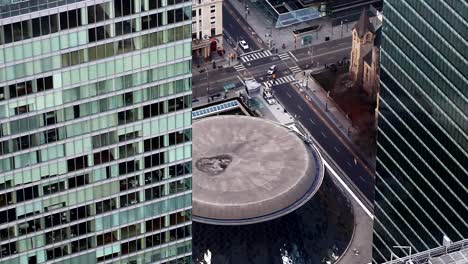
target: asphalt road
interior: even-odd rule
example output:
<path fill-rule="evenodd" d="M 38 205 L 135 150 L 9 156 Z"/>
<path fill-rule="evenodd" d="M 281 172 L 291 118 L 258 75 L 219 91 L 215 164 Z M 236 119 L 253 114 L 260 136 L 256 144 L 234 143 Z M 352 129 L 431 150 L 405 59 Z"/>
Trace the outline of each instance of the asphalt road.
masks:
<path fill-rule="evenodd" d="M 223 29 L 226 34 L 235 42 L 237 42 L 241 40 L 245 40 L 249 45 L 249 49 L 241 51 L 240 46 L 239 49 L 240 53 L 247 52 L 260 49 L 260 47 L 257 42 L 256 38 L 252 36 L 248 29 L 249 27 L 245 20 L 238 12 L 235 8 L 233 8 L 229 1 L 223 1 Z"/>
<path fill-rule="evenodd" d="M 336 132 L 338 129 L 333 124 L 327 123 L 318 115 L 318 109 L 325 107 L 316 105 L 312 108 L 294 89 L 289 83 L 273 86 L 274 96 L 278 99 L 288 112 L 294 116 L 310 133 L 319 143 L 321 146 L 349 177 L 369 201 L 373 201 L 374 193 L 374 182 L 373 177 L 359 162 L 355 163 L 353 154 L 340 139 Z"/>
<path fill-rule="evenodd" d="M 351 46 L 352 40 L 350 36 L 345 38 L 331 41 L 315 45 L 311 47 L 307 47 L 299 49 L 292 51 L 293 55 L 298 59 L 297 64 L 303 69 L 304 69 L 313 62 L 316 63 L 318 62 L 320 66 L 326 64 L 336 63 L 344 58 L 349 59 L 351 50 Z"/>
<path fill-rule="evenodd" d="M 311 63 L 311 59 L 316 63 L 318 62 L 321 65 L 335 63 L 345 57 L 349 59 L 349 55 L 351 48 L 351 37 L 342 39 L 316 45 L 311 48 L 304 48 L 295 50 L 292 52 L 296 59 L 292 58 L 285 60 L 281 60 L 276 52 L 271 56 L 258 59 L 242 63 L 249 73 L 253 77 L 260 82 L 266 81 L 270 78 L 266 73 L 268 69 L 271 65 L 277 65 L 278 69 L 276 74 L 278 79 L 279 78 L 292 74 L 290 68 L 294 66 L 298 66 L 302 69 L 306 69 Z M 194 74 L 192 78 L 193 97 L 196 98 L 223 91 L 223 86 L 228 83 L 236 83 L 240 86 L 240 81 L 238 77 L 239 73 L 232 67 L 228 67 L 221 69 L 208 69 L 208 72 L 199 73 L 200 68 L 194 68 Z M 309 51 L 311 52 L 313 57 L 311 58 Z"/>
<path fill-rule="evenodd" d="M 370 172 L 363 167 L 360 162 L 354 162 L 354 156 L 352 151 L 346 147 L 347 145 L 346 139 L 341 140 L 338 130 L 323 114 L 322 110 L 325 106 L 315 105 L 311 107 L 294 89 L 291 85 L 287 83 L 273 86 L 274 94 L 277 98 L 290 113 L 297 116 L 297 118 L 320 144 L 338 166 L 345 172 L 356 187 L 352 188 L 358 188 L 368 200 L 368 205 L 373 199 L 374 188 L 373 177 Z M 260 82 L 268 81 L 270 77 L 266 73 L 267 69 L 272 65 L 277 65 L 278 69 L 276 74 L 278 78 L 292 74 L 291 67 L 298 66 L 303 69 L 310 63 L 311 55 L 314 62 L 318 62 L 322 65 L 326 64 L 334 63 L 345 58 L 349 58 L 351 46 L 351 38 L 345 38 L 313 46 L 313 48 L 303 48 L 292 51 L 293 56 L 280 58 L 277 54 L 242 63 L 250 75 Z M 223 91 L 223 87 L 226 83 L 233 82 L 241 86 L 238 76 L 239 74 L 233 67 L 223 69 L 211 70 L 207 73 L 195 74 L 193 77 L 193 90 L 194 98 Z"/>
<path fill-rule="evenodd" d="M 202 73 L 197 73 L 192 76 L 192 94 L 193 98 L 203 97 L 211 94 L 224 91 L 224 85 L 230 83 L 236 83 L 238 87 L 241 85 L 240 79 L 238 77 L 236 70 L 231 67 L 219 69 L 206 71 Z M 194 71 L 199 71 L 200 69 L 193 68 Z"/>

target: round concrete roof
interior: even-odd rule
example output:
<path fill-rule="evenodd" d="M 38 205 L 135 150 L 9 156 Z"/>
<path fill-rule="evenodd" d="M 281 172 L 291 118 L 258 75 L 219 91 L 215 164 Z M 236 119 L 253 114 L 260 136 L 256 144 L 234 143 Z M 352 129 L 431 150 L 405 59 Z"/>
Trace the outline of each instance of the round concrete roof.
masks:
<path fill-rule="evenodd" d="M 193 123 L 194 136 L 193 141 L 193 221 L 215 224 L 234 225 L 255 223 L 273 219 L 293 211 L 309 200 L 318 189 L 323 178 L 323 166 L 318 152 L 304 142 L 296 133 L 281 125 L 264 119 L 242 116 L 231 116 L 225 115 L 201 119 Z"/>

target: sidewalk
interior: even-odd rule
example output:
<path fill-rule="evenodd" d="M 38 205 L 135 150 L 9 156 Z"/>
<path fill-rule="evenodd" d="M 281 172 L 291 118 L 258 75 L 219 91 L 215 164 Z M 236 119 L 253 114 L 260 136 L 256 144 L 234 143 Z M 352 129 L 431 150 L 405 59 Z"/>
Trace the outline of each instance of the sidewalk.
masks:
<path fill-rule="evenodd" d="M 231 67 L 236 65 L 240 63 L 240 61 L 236 59 L 230 61 L 229 58 L 229 54 L 234 53 L 232 54 L 237 54 L 235 50 L 231 47 L 230 42 L 233 40 L 230 40 L 228 36 L 223 36 L 223 47 L 225 51 L 225 52 L 224 56 L 219 56 L 217 52 L 213 52 L 212 55 L 212 60 L 203 62 L 199 67 L 197 67 L 197 63 L 195 59 L 192 60 L 192 75 L 203 74 L 207 74 L 204 72 L 200 72 L 200 70 L 204 69 L 210 71 L 214 70 L 212 65 L 213 61 L 216 63 L 216 68 L 223 67 L 221 68 Z"/>
<path fill-rule="evenodd" d="M 271 31 L 272 35 L 272 44 L 280 51 L 289 51 L 300 48 L 325 42 L 325 38 L 329 36 L 329 40 L 333 40 L 351 36 L 351 31 L 354 25 L 358 21 L 353 21 L 336 26 L 332 27 L 331 21 L 328 17 L 324 17 L 311 21 L 280 29 L 273 28 Z M 246 20 L 252 29 L 261 38 L 264 43 L 268 43 L 268 39 L 265 35 L 270 33 L 270 29 L 272 26 L 271 22 L 267 18 L 265 14 L 259 10 L 248 1 L 249 9 L 249 13 Z M 312 26 L 313 25 L 320 25 L 320 29 L 312 34 L 312 43 L 307 45 L 302 45 L 299 39 L 297 43 L 294 42 L 293 30 Z M 227 0 L 245 19 L 245 4 L 248 0 L 243 0 L 243 2 L 235 0 Z M 282 44 L 286 44 L 286 49 L 281 48 Z"/>
<path fill-rule="evenodd" d="M 218 97 L 213 100 L 208 101 L 208 97 L 210 96 L 204 96 L 196 98 L 197 100 L 194 102 L 192 102 L 192 108 L 194 108 L 206 105 L 209 103 L 220 102 L 222 102 L 226 100 L 234 98 L 239 97 L 239 91 L 243 91 L 243 89 L 244 88 L 241 87 L 231 90 L 226 94 L 225 92 L 221 92 L 222 96 L 220 97 Z M 224 95 L 226 95 L 226 98 L 223 98 Z"/>
<path fill-rule="evenodd" d="M 310 73 L 314 71 L 318 71 L 322 69 L 322 67 L 317 67 L 314 69 L 305 71 L 305 76 L 302 72 L 295 74 L 295 79 L 298 80 L 297 84 L 300 88 L 302 93 L 305 93 L 305 98 L 313 103 L 317 106 L 322 108 L 325 112 L 326 118 L 332 122 L 341 134 L 343 138 L 347 139 L 355 154 L 359 156 L 360 158 L 368 168 L 372 168 L 372 162 L 366 158 L 358 149 L 359 149 L 354 143 L 352 137 L 358 132 L 357 128 L 353 126 L 352 122 L 334 101 L 318 83 L 314 79 L 310 77 Z"/>
<path fill-rule="evenodd" d="M 263 116 L 261 117 L 275 121 L 283 125 L 288 125 L 295 122 L 295 119 L 286 111 L 283 110 L 285 109 L 277 100 L 275 104 L 271 105 L 270 105 L 263 99 L 262 95 L 257 95 L 258 100 L 262 100 L 260 101 L 266 106 L 260 109 L 259 110 Z M 263 89 L 262 87 L 262 91 L 263 93 Z"/>

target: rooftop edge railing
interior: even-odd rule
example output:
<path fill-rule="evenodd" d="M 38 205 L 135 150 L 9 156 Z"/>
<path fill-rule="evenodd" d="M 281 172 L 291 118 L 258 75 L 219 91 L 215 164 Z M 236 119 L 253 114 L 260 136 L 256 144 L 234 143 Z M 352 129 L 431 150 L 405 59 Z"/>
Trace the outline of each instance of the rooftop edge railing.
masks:
<path fill-rule="evenodd" d="M 421 252 L 394 260 L 383 263 L 384 264 L 410 264 L 408 263 L 417 264 L 426 264 L 430 263 L 429 261 L 433 258 L 438 257 L 466 249 L 468 249 L 468 239 L 464 239 L 453 243 L 448 246 L 442 246 Z"/>

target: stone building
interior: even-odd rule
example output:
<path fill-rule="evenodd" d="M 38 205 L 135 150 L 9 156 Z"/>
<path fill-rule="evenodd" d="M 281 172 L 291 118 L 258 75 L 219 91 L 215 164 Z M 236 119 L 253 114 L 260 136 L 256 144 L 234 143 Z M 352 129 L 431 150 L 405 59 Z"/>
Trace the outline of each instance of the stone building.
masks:
<path fill-rule="evenodd" d="M 223 47 L 223 15 L 222 11 L 223 5 L 223 0 L 192 0 L 192 47 L 193 55 L 204 58 L 208 58 L 212 52 L 215 52 Z"/>
<path fill-rule="evenodd" d="M 380 38 L 381 32 L 380 28 L 375 30 L 367 15 L 367 11 L 363 10 L 357 24 L 353 27 L 352 34 L 352 48 L 350 62 L 350 77 L 354 85 L 362 88 L 370 97 L 375 98 L 379 89 L 379 75 L 380 53 Z"/>

